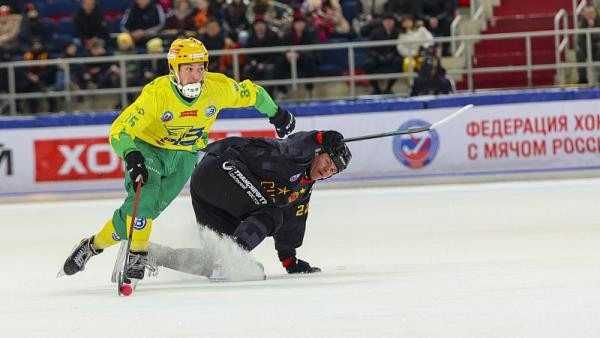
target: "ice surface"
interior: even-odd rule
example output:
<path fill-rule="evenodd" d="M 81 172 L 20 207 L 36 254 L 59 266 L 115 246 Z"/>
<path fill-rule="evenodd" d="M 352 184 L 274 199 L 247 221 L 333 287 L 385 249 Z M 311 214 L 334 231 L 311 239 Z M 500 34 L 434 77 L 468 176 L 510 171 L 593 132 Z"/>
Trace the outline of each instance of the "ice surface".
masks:
<path fill-rule="evenodd" d="M 117 297 L 110 276 L 117 249 L 116 245 L 90 261 L 86 270 L 78 275 L 55 279 L 57 270 L 78 240 L 99 230 L 121 200 L 100 200 L 1 204 L 0 266 L 0 337 L 309 337 L 513 337 L 600 337 L 600 180 L 555 181 L 345 190 L 315 190 L 304 244 L 297 255 L 324 270 L 317 275 L 288 276 L 279 264 L 271 240 L 263 243 L 253 255 L 265 264 L 267 281 L 227 283 L 211 283 L 204 278 L 161 269 L 159 276 L 142 281 L 132 297 Z M 190 199 L 179 197 L 155 223 L 152 240 L 172 246 L 197 245 Z"/>

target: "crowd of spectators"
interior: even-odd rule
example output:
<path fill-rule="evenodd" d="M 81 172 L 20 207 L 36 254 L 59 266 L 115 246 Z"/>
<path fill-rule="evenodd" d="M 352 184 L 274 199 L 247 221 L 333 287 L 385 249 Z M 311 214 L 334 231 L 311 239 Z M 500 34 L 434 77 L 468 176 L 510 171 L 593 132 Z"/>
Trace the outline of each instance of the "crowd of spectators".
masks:
<path fill-rule="evenodd" d="M 174 38 L 182 36 L 198 37 L 210 51 L 225 49 L 310 44 L 345 41 L 398 39 L 398 46 L 371 47 L 362 59 L 357 61 L 356 66 L 368 73 L 390 73 L 417 69 L 422 51 L 430 47 L 432 37 L 449 35 L 451 22 L 457 7 L 457 0 L 158 0 L 38 0 L 32 1 L 0 0 L 0 48 L 4 59 L 19 60 L 41 60 L 58 57 L 67 58 L 88 56 L 127 55 L 139 53 L 162 53 Z M 65 78 L 66 72 L 59 67 L 43 66 L 19 69 L 16 75 L 18 92 L 62 90 L 68 82 L 72 89 L 112 88 L 120 86 L 121 69 L 118 64 L 102 63 L 71 64 L 69 82 Z M 290 78 L 290 62 L 297 62 L 299 77 L 311 77 L 337 74 L 323 74 L 318 67 L 322 65 L 322 52 L 309 51 L 297 52 L 288 51 L 281 53 L 249 54 L 240 58 L 241 77 L 257 80 Z M 126 64 L 126 83 L 130 86 L 140 86 L 160 75 L 168 73 L 166 59 L 149 62 L 131 61 Z M 212 56 L 208 70 L 233 75 L 233 62 L 230 55 Z M 395 79 L 389 79 L 382 90 L 377 81 L 371 81 L 373 94 L 391 93 Z M 268 89 L 276 96 L 283 96 L 287 92 L 285 85 Z M 38 104 L 29 99 L 27 111 L 34 113 L 39 110 Z M 449 54 L 447 46 L 439 46 L 439 54 Z M 56 107 L 54 100 L 49 100 L 47 109 L 52 110 Z M 305 84 L 309 96 L 313 89 L 312 84 Z M 421 45 L 413 41 L 429 40 Z M 1 91 L 6 84 L 0 84 Z"/>

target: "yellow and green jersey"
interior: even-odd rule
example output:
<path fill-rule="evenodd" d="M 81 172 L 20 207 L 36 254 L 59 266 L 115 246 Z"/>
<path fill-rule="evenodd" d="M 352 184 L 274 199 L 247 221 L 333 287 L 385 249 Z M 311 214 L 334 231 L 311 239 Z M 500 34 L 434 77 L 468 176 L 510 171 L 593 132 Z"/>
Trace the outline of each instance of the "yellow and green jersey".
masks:
<path fill-rule="evenodd" d="M 158 77 L 144 87 L 139 97 L 119 115 L 112 125 L 110 131 L 110 143 L 119 156 L 123 157 L 129 152 L 136 149 L 134 141 L 136 138 L 154 146 L 161 148 L 194 152 L 204 148 L 207 144 L 210 130 L 221 109 L 254 106 L 262 113 L 270 117 L 276 113 L 277 107 L 266 91 L 261 87 L 248 80 L 237 82 L 223 74 L 206 72 L 201 94 L 193 100 L 189 101 L 183 98 L 179 91 L 171 81 L 169 75 Z"/>

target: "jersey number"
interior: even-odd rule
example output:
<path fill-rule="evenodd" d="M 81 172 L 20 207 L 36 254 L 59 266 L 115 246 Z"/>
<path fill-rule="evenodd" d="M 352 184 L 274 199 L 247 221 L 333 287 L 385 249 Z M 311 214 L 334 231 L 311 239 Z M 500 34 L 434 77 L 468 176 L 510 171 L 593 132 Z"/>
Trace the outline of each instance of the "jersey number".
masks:
<path fill-rule="evenodd" d="M 307 214 L 308 212 L 309 207 L 309 203 L 308 203 L 304 205 L 298 205 L 296 213 L 296 216 L 300 217 Z"/>
<path fill-rule="evenodd" d="M 250 93 L 245 83 L 241 83 L 239 84 L 241 88 L 240 93 L 240 97 L 245 98 L 250 96 Z"/>

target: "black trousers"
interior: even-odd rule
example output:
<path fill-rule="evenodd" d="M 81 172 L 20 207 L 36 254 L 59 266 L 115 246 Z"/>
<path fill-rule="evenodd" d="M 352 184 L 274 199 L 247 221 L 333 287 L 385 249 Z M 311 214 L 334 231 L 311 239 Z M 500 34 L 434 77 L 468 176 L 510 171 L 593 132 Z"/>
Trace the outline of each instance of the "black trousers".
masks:
<path fill-rule="evenodd" d="M 238 244 L 247 250 L 251 250 L 263 241 L 265 237 L 273 235 L 283 224 L 283 214 L 281 209 L 268 201 L 266 192 L 261 186 L 259 181 L 241 161 L 236 160 L 237 151 L 230 148 L 221 156 L 206 154 L 196 168 L 191 179 L 191 190 L 192 202 L 197 222 L 204 225 L 221 234 L 232 236 Z"/>

